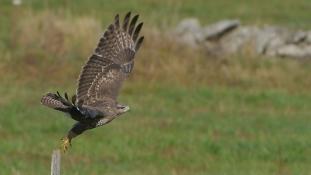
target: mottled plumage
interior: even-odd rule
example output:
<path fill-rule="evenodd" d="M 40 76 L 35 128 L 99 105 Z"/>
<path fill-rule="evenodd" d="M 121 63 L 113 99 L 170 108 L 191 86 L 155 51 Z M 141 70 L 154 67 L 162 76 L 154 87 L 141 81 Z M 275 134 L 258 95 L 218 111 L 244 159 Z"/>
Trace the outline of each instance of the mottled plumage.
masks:
<path fill-rule="evenodd" d="M 121 114 L 129 110 L 129 107 L 118 103 L 117 98 L 118 94 L 123 82 L 132 71 L 134 64 L 134 58 L 143 41 L 144 37 L 139 37 L 139 34 L 142 27 L 143 23 L 136 24 L 139 16 L 137 15 L 132 18 L 130 11 L 125 17 L 122 24 L 120 24 L 119 15 L 116 15 L 114 23 L 110 24 L 108 28 L 104 33 L 99 42 L 94 52 L 83 67 L 79 78 L 77 91 L 70 101 L 67 94 L 65 93 L 63 98 L 57 91 L 58 94 L 48 93 L 41 98 L 41 103 L 46 106 L 69 114 L 77 122 L 68 133 L 64 140 L 63 147 L 66 150 L 72 138 L 80 134 L 85 130 L 97 127 L 108 123 Z"/>

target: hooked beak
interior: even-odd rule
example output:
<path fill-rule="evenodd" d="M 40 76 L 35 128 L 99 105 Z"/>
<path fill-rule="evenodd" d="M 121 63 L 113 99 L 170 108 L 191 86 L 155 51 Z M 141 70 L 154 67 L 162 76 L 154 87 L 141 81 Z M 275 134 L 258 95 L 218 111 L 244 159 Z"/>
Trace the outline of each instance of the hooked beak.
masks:
<path fill-rule="evenodd" d="M 122 108 L 124 112 L 126 112 L 130 110 L 130 107 L 128 106 L 126 106 Z"/>
<path fill-rule="evenodd" d="M 117 107 L 121 112 L 122 110 L 122 113 L 129 111 L 130 107 L 125 105 L 118 104 Z"/>

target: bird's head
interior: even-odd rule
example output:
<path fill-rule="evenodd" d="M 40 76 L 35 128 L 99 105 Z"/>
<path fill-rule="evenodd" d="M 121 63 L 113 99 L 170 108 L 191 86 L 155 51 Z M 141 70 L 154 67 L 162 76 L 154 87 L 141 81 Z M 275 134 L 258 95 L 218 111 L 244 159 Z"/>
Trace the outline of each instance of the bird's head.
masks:
<path fill-rule="evenodd" d="M 120 115 L 121 114 L 126 112 L 131 108 L 129 106 L 121 104 L 117 104 L 117 109 Z"/>

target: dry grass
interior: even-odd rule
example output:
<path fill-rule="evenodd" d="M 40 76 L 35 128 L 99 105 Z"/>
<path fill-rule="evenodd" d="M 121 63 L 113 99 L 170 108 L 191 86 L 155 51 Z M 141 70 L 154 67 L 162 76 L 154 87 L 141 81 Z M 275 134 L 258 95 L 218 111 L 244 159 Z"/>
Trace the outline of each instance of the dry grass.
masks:
<path fill-rule="evenodd" d="M 209 85 L 210 86 L 226 86 L 248 88 L 260 87 L 269 88 L 276 88 L 288 90 L 307 90 L 310 86 L 311 79 L 308 75 L 310 66 L 310 63 L 303 63 L 293 60 L 260 58 L 252 56 L 252 54 L 241 55 L 237 55 L 231 58 L 217 58 L 207 55 L 203 49 L 193 49 L 177 43 L 171 35 L 149 26 L 145 26 L 143 34 L 147 37 L 138 55 L 135 67 L 135 74 L 130 78 L 138 82 L 143 82 L 152 85 L 166 83 L 187 86 Z M 61 84 L 67 82 L 72 82 L 78 75 L 81 67 L 94 48 L 104 28 L 99 21 L 92 17 L 75 17 L 61 13 L 57 14 L 47 11 L 37 13 L 25 13 L 23 17 L 17 18 L 11 39 L 13 44 L 16 49 L 3 52 L 1 56 L 5 61 L 0 65 L 4 71 L 13 73 L 15 79 L 21 82 L 29 82 L 40 80 L 46 82 L 46 78 L 50 78 L 47 83 L 54 83 Z"/>
<path fill-rule="evenodd" d="M 37 14 L 30 12 L 18 22 L 15 28 L 16 36 L 16 44 L 21 48 L 34 51 L 41 50 L 46 53 L 54 56 L 58 58 L 69 55 L 74 51 L 84 55 L 88 54 L 94 44 L 93 42 L 98 36 L 93 34 L 100 34 L 101 30 L 100 22 L 93 18 L 87 17 L 83 17 L 75 18 L 69 15 L 52 13 L 48 11 L 44 11 L 44 12 Z"/>
<path fill-rule="evenodd" d="M 77 62 L 82 64 L 84 60 L 91 52 L 97 41 L 96 40 L 100 35 L 102 30 L 99 22 L 93 18 L 85 17 L 75 18 L 69 15 L 59 14 L 55 14 L 45 10 L 44 12 L 35 14 L 31 12 L 26 13 L 16 19 L 13 28 L 11 40 L 12 45 L 16 49 L 7 50 L 4 55 L 1 55 L 5 61 L 3 67 L 6 67 L 8 72 L 15 72 L 18 79 L 28 80 L 28 78 L 37 77 L 37 79 L 45 79 L 47 74 L 53 77 L 57 77 L 58 81 L 61 79 L 65 80 L 67 79 L 65 75 L 69 75 L 77 70 L 76 66 L 68 66 Z"/>

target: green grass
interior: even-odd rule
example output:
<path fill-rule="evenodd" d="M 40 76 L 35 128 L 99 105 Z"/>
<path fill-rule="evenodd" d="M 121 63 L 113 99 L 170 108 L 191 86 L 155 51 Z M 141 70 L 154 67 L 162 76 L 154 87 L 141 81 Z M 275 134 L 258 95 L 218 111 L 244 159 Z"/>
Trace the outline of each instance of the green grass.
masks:
<path fill-rule="evenodd" d="M 5 35 L 14 28 L 14 23 L 20 14 L 22 17 L 25 12 L 30 11 L 38 12 L 48 10 L 53 11 L 53 13 L 59 13 L 65 16 L 90 16 L 99 19 L 103 24 L 107 25 L 116 13 L 125 13 L 129 11 L 139 12 L 145 21 L 145 26 L 156 26 L 165 29 L 172 27 L 182 19 L 186 17 L 198 17 L 203 24 L 210 23 L 225 19 L 240 19 L 243 24 L 257 24 L 262 25 L 266 24 L 286 26 L 297 29 L 303 28 L 307 29 L 311 27 L 310 16 L 308 12 L 311 8 L 311 4 L 309 0 L 259 0 L 241 0 L 229 1 L 221 0 L 217 1 L 211 0 L 198 0 L 194 1 L 186 0 L 149 0 L 145 1 L 139 0 L 124 1 L 102 0 L 84 1 L 86 0 L 77 0 L 73 3 L 61 0 L 25 0 L 23 5 L 19 7 L 13 7 L 10 0 L 5 0 L 1 3 L 0 12 L 0 20 L 1 24 L 0 33 L 0 37 L 3 42 L 10 36 Z"/>
<path fill-rule="evenodd" d="M 214 22 L 226 18 L 237 18 L 242 20 L 242 22 L 254 24 L 265 24 L 267 23 L 284 25 L 294 27 L 310 27 L 311 24 L 308 11 L 311 7 L 311 4 L 309 0 L 272 0 L 241 0 L 229 1 L 221 0 L 217 1 L 211 0 L 198 0 L 194 1 L 186 0 L 149 0 L 145 1 L 139 0 L 124 1 L 102 0 L 84 1 L 86 0 L 76 0 L 73 4 L 68 1 L 56 0 L 48 0 L 44 1 L 38 0 L 29 0 L 24 2 L 24 4 L 19 10 L 24 8 L 38 11 L 47 9 L 57 11 L 55 12 L 65 9 L 69 14 L 95 16 L 104 22 L 111 19 L 110 16 L 116 13 L 125 12 L 130 10 L 138 12 L 146 19 L 148 19 L 148 25 L 158 24 L 165 25 L 178 22 L 182 18 L 192 16 L 200 18 L 204 24 L 205 23 Z M 11 9 L 11 0 L 6 0 L 2 7 Z"/>
<path fill-rule="evenodd" d="M 199 0 L 195 1 L 181 0 L 116 1 L 108 0 L 85 1 L 77 0 L 73 3 L 57 0 L 49 1 L 29 0 L 19 7 L 12 7 L 10 0 L 4 0 L 0 7 L 0 130 L 0 174 L 48 174 L 50 170 L 50 153 L 60 145 L 60 139 L 71 128 L 73 121 L 61 113 L 44 107 L 39 103 L 41 95 L 49 91 L 74 92 L 76 78 L 82 65 L 93 49 L 100 33 L 117 12 L 124 14 L 129 10 L 139 12 L 146 25 L 143 31 L 146 39 L 137 57 L 134 73 L 126 83 L 120 96 L 120 101 L 131 106 L 131 111 L 106 126 L 91 130 L 73 140 L 73 146 L 68 153 L 62 156 L 62 174 L 116 174 L 137 175 L 154 174 L 235 175 L 307 175 L 311 174 L 311 130 L 309 122 L 311 111 L 310 76 L 311 62 L 271 58 L 256 58 L 251 55 L 237 55 L 230 58 L 215 58 L 206 56 L 204 51 L 187 48 L 179 45 L 167 37 L 163 31 L 174 26 L 182 18 L 192 16 L 197 17 L 205 24 L 228 18 L 240 18 L 244 24 L 274 24 L 297 28 L 311 28 L 309 11 L 311 4 L 308 0 L 267 0 L 255 1 Z"/>
<path fill-rule="evenodd" d="M 124 90 L 120 100 L 131 105 L 131 111 L 108 125 L 87 132 L 73 141 L 73 146 L 70 150 L 62 159 L 62 170 L 64 174 L 207 174 L 265 174 L 309 174 L 311 170 L 310 166 L 311 142 L 310 138 L 311 130 L 308 122 L 311 106 L 311 94 L 298 93 L 294 95 L 278 91 L 230 89 L 226 88 L 212 88 L 200 87 L 191 89 L 171 86 L 151 87 L 128 85 Z M 3 141 L 0 146 L 1 154 L 1 172 L 5 174 L 49 174 L 50 154 L 52 150 L 58 147 L 61 138 L 71 126 L 73 122 L 61 113 L 47 109 L 39 104 L 40 93 L 34 92 L 29 87 L 16 94 L 22 98 L 15 98 L 1 107 L 0 132 Z"/>

